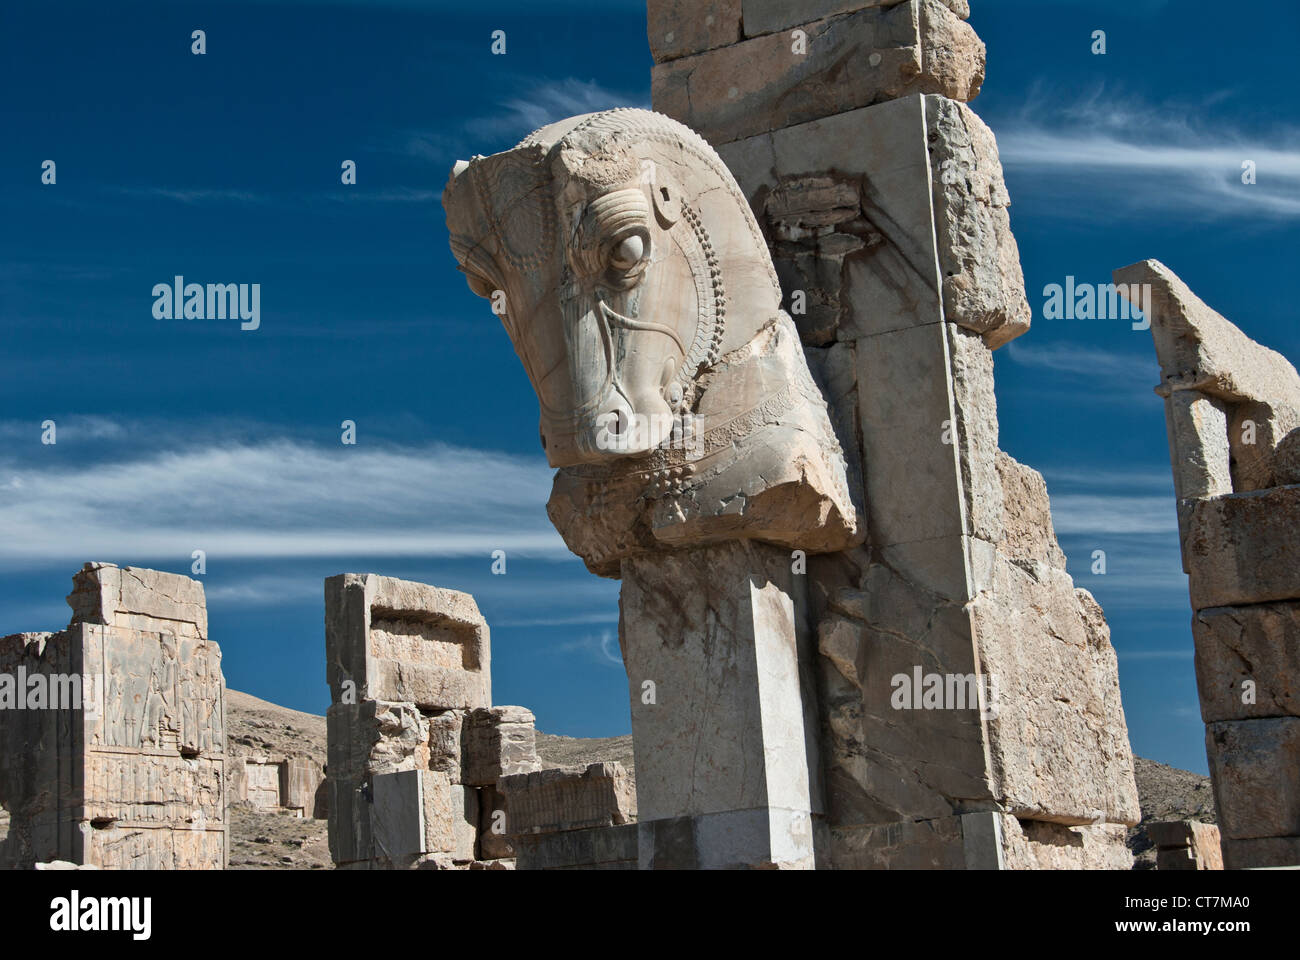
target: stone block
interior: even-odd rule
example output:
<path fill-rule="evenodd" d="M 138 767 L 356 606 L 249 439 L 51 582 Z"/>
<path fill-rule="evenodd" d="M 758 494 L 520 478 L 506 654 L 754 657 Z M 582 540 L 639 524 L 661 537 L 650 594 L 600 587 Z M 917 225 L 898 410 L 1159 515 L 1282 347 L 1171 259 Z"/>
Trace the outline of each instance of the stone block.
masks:
<path fill-rule="evenodd" d="M 787 306 L 809 346 L 947 320 L 981 334 L 992 349 L 1028 330 L 1030 312 L 1024 294 L 1018 249 L 1009 226 L 1007 193 L 992 134 L 966 106 L 938 96 L 911 96 L 720 145 L 719 151 L 739 183 L 768 238 Z M 805 314 L 794 312 L 793 293 L 802 291 Z"/>
<path fill-rule="evenodd" d="M 1300 717 L 1278 717 L 1209 723 L 1206 728 L 1206 748 L 1214 787 L 1216 808 L 1226 851 L 1227 841 L 1258 838 L 1300 836 Z"/>
<path fill-rule="evenodd" d="M 414 582 L 368 574 L 342 574 L 325 580 L 327 677 L 335 703 L 346 694 L 356 700 L 372 699 L 411 703 L 428 710 L 465 709 L 490 705 L 490 640 L 487 626 L 470 595 Z"/>
<path fill-rule="evenodd" d="M 1161 382 L 1156 391 L 1166 398 L 1171 438 L 1171 456 L 1180 498 L 1195 496 L 1196 481 L 1183 483 L 1180 475 L 1198 464 L 1201 449 L 1218 451 L 1224 443 L 1219 416 L 1189 419 L 1171 406 L 1177 393 L 1188 390 L 1213 399 L 1227 421 L 1227 442 L 1231 455 L 1230 465 L 1217 455 L 1212 461 L 1216 478 L 1229 466 L 1233 491 L 1239 493 L 1268 488 L 1282 482 L 1275 473 L 1274 452 L 1285 436 L 1300 426 L 1300 375 L 1284 356 L 1257 343 L 1198 298 L 1170 269 L 1158 261 L 1148 259 L 1113 272 L 1115 286 L 1123 285 L 1130 302 L 1137 296 L 1148 302 L 1151 331 L 1161 370 Z"/>
<path fill-rule="evenodd" d="M 1003 814 L 1001 819 L 1004 850 L 1003 867 L 1009 869 L 1094 870 L 1132 870 L 1133 858 L 1126 845 L 1126 829 L 1123 825 L 1106 823 L 1070 826 L 1054 822 L 1023 820 Z"/>
<path fill-rule="evenodd" d="M 1300 598 L 1300 563 L 1295 531 L 1300 530 L 1300 486 L 1287 486 L 1246 493 L 1226 495 L 1194 502 L 1184 546 L 1193 609 L 1261 603 Z"/>
<path fill-rule="evenodd" d="M 463 778 L 466 784 L 477 786 L 492 786 L 500 777 L 532 772 L 540 768 L 535 747 L 534 715 L 527 709 L 515 705 L 473 709 L 466 715 L 464 725 L 464 755 Z"/>
<path fill-rule="evenodd" d="M 948 332 L 944 325 L 934 324 L 884 333 L 859 342 L 857 350 L 860 406 L 869 522 L 874 546 L 884 547 L 943 540 L 937 545 L 959 564 L 935 565 L 927 552 L 899 572 L 942 595 L 958 599 L 972 594 L 959 538 L 969 534 L 958 452 L 959 433 L 955 425 Z"/>
<path fill-rule="evenodd" d="M 517 870 L 589 869 L 616 870 L 635 870 L 638 866 L 638 826 L 634 822 L 622 825 L 605 826 L 551 833 L 533 834 L 517 837 L 514 841 L 517 846 Z"/>
<path fill-rule="evenodd" d="M 637 799 L 641 821 L 768 807 L 813 810 L 814 802 L 809 770 L 815 770 L 815 708 L 799 683 L 803 664 L 811 665 L 807 634 L 800 629 L 802 604 L 787 551 L 742 541 L 624 562 L 619 635 L 627 668 L 637 760 Z M 646 683 L 652 684 L 653 698 L 646 697 Z"/>
<path fill-rule="evenodd" d="M 892 6 L 904 0 L 804 0 L 798 3 L 791 3 L 787 0 L 743 0 L 743 24 L 745 37 L 754 37 L 789 29 L 806 23 L 870 8 L 878 8 Z"/>
<path fill-rule="evenodd" d="M 771 806 L 657 820 L 639 820 L 637 824 L 639 870 L 814 869 L 815 861 L 812 818 L 806 811 L 784 809 Z"/>
<path fill-rule="evenodd" d="M 1227 409 L 1224 401 L 1196 390 L 1181 390 L 1170 393 L 1165 402 L 1166 416 L 1176 497 L 1178 501 L 1215 497 L 1233 492 Z"/>
<path fill-rule="evenodd" d="M 1272 464 L 1273 478 L 1278 485 L 1300 484 L 1300 428 L 1296 428 L 1285 435 L 1279 442 L 1274 451 Z"/>
<path fill-rule="evenodd" d="M 423 852 L 447 854 L 456 862 L 469 862 L 477 859 L 477 841 L 480 821 L 479 790 L 452 782 L 448 774 L 431 771 L 421 771 L 424 842 Z"/>
<path fill-rule="evenodd" d="M 429 733 L 429 769 L 450 775 L 452 783 L 462 782 L 462 746 L 465 712 L 452 710 L 433 714 L 427 718 Z"/>
<path fill-rule="evenodd" d="M 408 770 L 375 774 L 370 779 L 369 817 L 375 859 L 387 866 L 404 867 L 410 865 L 414 859 L 427 851 L 424 775 L 422 771 Z"/>
<path fill-rule="evenodd" d="M 55 860 L 114 869 L 222 869 L 227 858 L 227 778 L 224 691 L 220 647 L 207 639 L 202 586 L 188 578 L 135 568 L 93 562 L 74 575 L 71 624 L 62 632 L 22 634 L 0 639 L 0 799 L 10 815 L 3 859 L 17 869 Z"/>
<path fill-rule="evenodd" d="M 793 314 L 807 343 L 818 344 L 833 338 L 851 340 L 905 327 L 941 322 L 943 317 L 934 222 L 930 160 L 926 140 L 925 97 L 914 96 L 804 123 L 721 145 L 718 152 L 735 176 L 770 244 L 788 308 L 797 289 L 805 294 L 808 315 Z M 808 324 L 835 330 L 817 335 Z"/>
<path fill-rule="evenodd" d="M 972 604 L 981 675 L 986 678 L 991 692 L 986 720 L 990 761 L 998 798 L 1006 812 L 1022 819 L 1076 825 L 1095 823 L 1136 824 L 1141 817 L 1120 690 L 1116 656 L 1100 609 L 1087 591 L 1076 591 L 1066 571 L 1047 567 L 1038 578 L 999 554 L 993 590 Z"/>
<path fill-rule="evenodd" d="M 73 611 L 72 624 L 83 622 L 207 638 L 207 625 L 205 598 L 202 583 L 185 576 L 136 567 L 119 567 L 112 563 L 89 562 L 73 577 L 74 587 L 67 600 Z"/>
<path fill-rule="evenodd" d="M 1300 600 L 1238 607 L 1213 607 L 1198 611 L 1192 619 L 1196 649 L 1196 674 L 1204 722 L 1300 715 Z"/>
<path fill-rule="evenodd" d="M 680 120 L 717 145 L 917 93 L 937 93 L 964 101 L 976 96 L 984 76 L 984 47 L 971 28 L 936 0 L 911 0 L 888 8 L 874 7 L 801 24 L 802 39 L 778 32 L 655 66 L 652 72 L 652 98 L 655 110 Z"/>
<path fill-rule="evenodd" d="M 933 95 L 925 97 L 935 217 L 946 320 L 985 335 L 990 349 L 1000 346 L 1029 330 L 1031 313 L 1025 294 L 1018 247 L 1010 228 L 1008 209 L 1010 203 L 993 133 L 965 103 Z"/>
<path fill-rule="evenodd" d="M 504 776 L 499 780 L 496 789 L 506 800 L 508 834 L 514 837 L 532 833 L 545 833 L 628 823 L 636 814 L 633 780 L 620 763 L 602 762 L 582 767 L 557 767 Z"/>
<path fill-rule="evenodd" d="M 1222 852 L 1225 870 L 1245 869 L 1291 868 L 1300 867 L 1300 835 L 1294 836 L 1230 840 L 1222 839 Z"/>
<path fill-rule="evenodd" d="M 1232 403 L 1257 402 L 1275 405 L 1278 416 L 1288 421 L 1300 418 L 1300 376 L 1286 357 L 1251 340 L 1246 334 L 1203 302 L 1168 267 L 1155 260 L 1147 260 L 1113 271 L 1113 281 L 1130 289 L 1148 284 L 1151 289 L 1151 330 L 1162 372 L 1163 386 L 1168 390 L 1193 389 Z M 1294 422 L 1285 432 L 1300 425 Z"/>
<path fill-rule="evenodd" d="M 868 825 L 845 825 L 831 827 L 831 866 L 835 869 L 866 870 L 913 869 L 954 870 L 965 869 L 966 863 L 961 816 L 951 816 L 917 821 L 905 821 Z"/>
<path fill-rule="evenodd" d="M 280 766 L 281 805 L 287 809 L 300 811 L 301 815 L 309 818 L 315 815 L 317 793 L 324 778 L 323 770 L 311 757 L 288 757 Z"/>
<path fill-rule="evenodd" d="M 1157 870 L 1224 870 L 1220 841 L 1220 833 L 1217 825 L 1187 820 L 1173 821 L 1154 822 L 1146 825 L 1147 835 L 1157 848 Z"/>
<path fill-rule="evenodd" d="M 656 64 L 735 43 L 741 39 L 741 0 L 647 0 L 647 33 L 651 52 Z"/>
<path fill-rule="evenodd" d="M 1048 568 L 1066 570 L 1066 558 L 1056 538 L 1050 511 L 1050 503 L 1045 481 L 1039 472 L 1016 461 L 1000 449 L 996 454 L 997 473 L 1002 492 L 1000 498 L 1003 510 L 998 550 L 1005 556 L 1035 569 Z"/>
<path fill-rule="evenodd" d="M 824 741 L 829 818 L 832 826 L 891 824 L 898 821 L 936 819 L 953 814 L 961 803 L 993 802 L 980 709 L 980 690 L 969 691 L 964 683 L 953 691 L 967 697 L 959 709 L 924 709 L 915 676 L 977 677 L 971 616 L 959 603 L 946 603 L 919 590 L 882 563 L 870 566 L 859 591 L 844 592 L 832 602 L 833 615 L 820 623 L 819 648 L 823 661 Z M 916 696 L 900 697 L 903 690 Z"/>
<path fill-rule="evenodd" d="M 485 860 L 511 858 L 516 856 L 515 840 L 509 832 L 509 813 L 506 795 L 492 786 L 486 786 L 479 791 L 479 809 L 480 813 L 479 832 L 480 857 Z"/>
<path fill-rule="evenodd" d="M 134 610 L 122 610 L 119 578 L 125 574 L 137 581 L 156 582 L 150 572 L 93 563 L 74 577 L 73 623 L 58 634 L 21 634 L 0 640 L 0 799 L 11 815 L 4 859 L 15 868 L 55 860 L 119 869 L 223 869 L 227 857 L 224 685 L 219 647 L 198 634 L 205 615 L 188 611 L 191 620 L 147 619 L 145 611 L 175 613 L 160 604 L 131 603 Z M 156 628 L 146 631 L 129 625 L 144 621 Z"/>
<path fill-rule="evenodd" d="M 329 834 L 331 855 L 336 864 L 370 860 L 373 852 L 370 800 L 370 778 L 374 775 L 425 770 L 430 765 L 428 724 L 413 704 L 367 700 L 357 704 L 335 703 L 326 712 L 328 761 L 327 772 Z"/>

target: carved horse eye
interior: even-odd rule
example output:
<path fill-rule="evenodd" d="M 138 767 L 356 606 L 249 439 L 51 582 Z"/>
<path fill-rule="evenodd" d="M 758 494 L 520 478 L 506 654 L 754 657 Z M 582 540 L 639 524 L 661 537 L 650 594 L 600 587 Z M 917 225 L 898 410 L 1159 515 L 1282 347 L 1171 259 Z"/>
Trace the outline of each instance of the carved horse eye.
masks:
<path fill-rule="evenodd" d="M 644 240 L 640 235 L 634 234 L 625 238 L 614 247 L 611 253 L 611 263 L 616 269 L 629 270 L 636 266 L 643 258 L 645 250 Z"/>

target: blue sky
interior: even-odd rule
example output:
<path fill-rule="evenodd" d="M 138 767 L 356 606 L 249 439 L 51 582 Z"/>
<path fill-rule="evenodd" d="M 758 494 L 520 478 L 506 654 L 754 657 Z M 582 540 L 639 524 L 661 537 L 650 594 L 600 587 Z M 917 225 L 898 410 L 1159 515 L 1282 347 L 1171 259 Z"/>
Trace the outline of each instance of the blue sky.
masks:
<path fill-rule="evenodd" d="M 501 326 L 465 286 L 449 254 L 438 196 L 455 159 L 503 149 L 548 120 L 613 105 L 648 105 L 650 65 L 643 4 L 631 0 L 531 3 L 65 3 L 5 3 L 0 38 L 0 633 L 62 626 L 72 571 L 89 558 L 188 572 L 192 550 L 206 550 L 209 615 L 230 686 L 303 710 L 325 710 L 321 579 L 341 571 L 375 571 L 473 592 L 492 629 L 495 702 L 530 705 L 545 731 L 594 737 L 629 731 L 625 681 L 617 651 L 617 583 L 593 578 L 565 549 L 544 515 L 551 477 L 537 444 L 537 404 Z M 1132 741 L 1139 754 L 1203 772 L 1205 765 L 1161 403 L 1150 337 L 1119 321 L 1041 320 L 1045 284 L 1107 281 L 1111 269 L 1149 256 L 1163 260 L 1249 335 L 1295 359 L 1300 353 L 1290 293 L 1300 200 L 1300 137 L 1289 92 L 1300 16 L 1291 2 L 1257 3 L 1235 23 L 1201 0 L 972 0 L 972 23 L 989 47 L 989 77 L 974 106 L 999 136 L 1034 322 L 1031 332 L 996 354 L 1002 447 L 1047 474 L 1058 531 L 1077 582 L 1097 594 L 1111 623 Z M 196 283 L 261 283 L 261 329 L 244 333 L 236 320 L 155 320 L 151 289 L 179 274 Z M 191 55 L 191 30 L 206 30 L 207 54 Z M 1240 184 L 1241 161 L 1256 160 L 1258 183 Z M 1107 55 L 1089 53 L 1094 29 L 1107 31 Z M 357 445 L 339 443 L 343 419 L 357 423 Z M 357 162 L 357 185 L 340 184 L 342 161 Z M 57 444 L 39 443 L 44 419 L 58 423 Z M 1106 575 L 1089 573 L 1094 549 L 1107 551 Z M 490 573 L 494 549 L 507 551 L 507 575 Z M 507 31 L 506 56 L 488 50 L 495 29 Z M 57 184 L 40 184 L 45 159 L 57 162 Z"/>

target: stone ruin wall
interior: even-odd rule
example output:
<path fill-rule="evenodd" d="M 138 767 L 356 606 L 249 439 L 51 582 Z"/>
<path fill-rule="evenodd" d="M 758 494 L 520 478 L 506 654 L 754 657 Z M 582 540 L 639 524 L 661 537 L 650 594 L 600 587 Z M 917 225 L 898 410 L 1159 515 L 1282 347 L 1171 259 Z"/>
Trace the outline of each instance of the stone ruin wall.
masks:
<path fill-rule="evenodd" d="M 635 865 L 635 845 L 629 853 L 625 838 L 606 838 L 599 829 L 631 821 L 631 781 L 619 763 L 542 770 L 535 750 L 534 715 L 524 707 L 491 705 L 490 632 L 471 595 L 374 574 L 341 574 L 325 581 L 327 673 L 332 702 L 327 714 L 330 854 L 338 867 L 369 869 L 515 869 Z"/>
<path fill-rule="evenodd" d="M 327 819 L 327 801 L 324 769 L 310 757 L 260 753 L 238 754 L 232 745 L 228 759 L 229 773 L 228 798 L 230 803 L 244 802 L 258 809 L 282 810 L 300 818 Z"/>
<path fill-rule="evenodd" d="M 1287 358 L 1258 344 L 1199 299 L 1169 268 L 1149 259 L 1115 271 L 1112 278 L 1132 295 L 1143 289 L 1162 380 L 1155 391 L 1164 398 L 1183 564 L 1189 579 L 1197 683 L 1222 842 L 1222 862 L 1228 869 L 1300 865 L 1300 551 L 1296 548 L 1300 519 L 1300 377 Z"/>
<path fill-rule="evenodd" d="M 822 865 L 838 867 L 1129 867 L 1124 830 L 1140 817 L 1114 652 L 1102 611 L 1088 592 L 1074 587 L 1055 537 L 1043 477 L 999 450 L 991 351 L 1028 330 L 1030 318 L 994 135 L 966 105 L 984 80 L 984 47 L 966 22 L 966 0 L 816 0 L 795 4 L 763 0 L 649 0 L 654 108 L 692 127 L 714 146 L 735 175 L 763 230 L 810 365 L 828 401 L 869 537 L 860 549 L 809 558 L 809 601 L 816 634 L 825 807 Z M 919 667 L 927 674 L 977 676 L 989 710 L 895 710 L 890 679 Z"/>
<path fill-rule="evenodd" d="M 10 831 L 0 852 L 0 865 L 20 869 L 55 860 L 107 868 L 144 869 L 222 869 L 227 861 L 224 683 L 219 646 L 208 639 L 203 585 L 183 576 L 104 563 L 89 563 L 73 577 L 74 589 L 67 599 L 74 613 L 66 631 L 19 634 L 0 639 L 0 676 L 43 677 L 50 691 L 73 675 L 81 678 L 81 706 L 77 709 L 0 709 L 0 802 L 10 814 Z"/>

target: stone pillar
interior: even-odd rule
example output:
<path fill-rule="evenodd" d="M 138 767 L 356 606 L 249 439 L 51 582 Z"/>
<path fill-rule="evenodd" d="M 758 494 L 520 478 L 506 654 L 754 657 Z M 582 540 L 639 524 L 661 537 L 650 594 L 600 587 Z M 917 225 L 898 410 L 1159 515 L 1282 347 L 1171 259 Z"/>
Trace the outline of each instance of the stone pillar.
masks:
<path fill-rule="evenodd" d="M 620 608 L 620 641 L 627 670 L 636 765 L 641 868 L 702 869 L 770 866 L 801 869 L 814 867 L 813 814 L 820 814 L 815 703 L 806 696 L 800 678 L 812 679 L 802 578 L 793 573 L 790 552 L 744 540 L 624 561 Z"/>
<path fill-rule="evenodd" d="M 817 624 L 817 668 L 829 838 L 826 862 L 836 867 L 1126 867 L 1124 832 L 1139 814 L 1114 653 L 1099 606 L 1072 582 L 1054 536 L 1043 478 L 999 451 L 991 351 L 1028 330 L 1030 318 L 994 135 L 966 105 L 983 80 L 984 47 L 967 23 L 965 0 L 778 4 L 755 0 L 715 5 L 708 30 L 673 0 L 649 0 L 654 107 L 694 128 L 715 147 L 741 186 L 771 252 L 783 295 L 847 456 L 851 497 L 865 515 L 869 538 L 861 548 L 810 558 L 809 612 Z"/>
<path fill-rule="evenodd" d="M 1147 314 L 1162 375 L 1155 392 L 1164 397 L 1184 570 L 1188 572 L 1197 681 L 1221 836 L 1223 865 L 1229 869 L 1300 865 L 1300 536 L 1300 376 L 1285 357 L 1256 343 L 1197 297 L 1170 269 L 1149 259 L 1113 272 L 1119 292 Z"/>
<path fill-rule="evenodd" d="M 327 676 L 333 700 L 327 714 L 330 851 L 337 866 L 355 868 L 468 867 L 480 860 L 481 803 L 499 776 L 537 769 L 532 713 L 520 707 L 492 707 L 490 691 L 490 635 L 471 595 L 423 584 L 370 574 L 342 574 L 325 580 Z"/>
<path fill-rule="evenodd" d="M 747 201 L 714 149 L 680 123 L 646 110 L 613 110 L 552 123 L 504 153 L 456 164 L 444 195 L 451 245 L 474 291 L 510 305 L 501 317 L 539 395 L 542 443 L 557 473 L 547 511 L 566 543 L 596 574 L 624 580 L 620 634 L 629 681 L 636 755 L 641 867 L 812 867 L 820 796 L 813 738 L 816 699 L 803 594 L 807 554 L 844 550 L 866 535 L 848 484 L 844 454 L 781 297 L 770 255 Z"/>
<path fill-rule="evenodd" d="M 0 800 L 12 815 L 9 835 L 0 854 L 0 865 L 21 868 L 55 860 L 119 869 L 223 869 L 228 860 L 225 704 L 220 648 L 208 638 L 203 585 L 182 575 L 103 563 L 88 563 L 73 577 L 74 589 L 67 599 L 74 612 L 69 627 L 60 633 L 20 634 L 0 639 Z"/>

